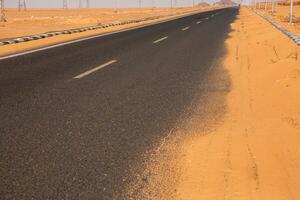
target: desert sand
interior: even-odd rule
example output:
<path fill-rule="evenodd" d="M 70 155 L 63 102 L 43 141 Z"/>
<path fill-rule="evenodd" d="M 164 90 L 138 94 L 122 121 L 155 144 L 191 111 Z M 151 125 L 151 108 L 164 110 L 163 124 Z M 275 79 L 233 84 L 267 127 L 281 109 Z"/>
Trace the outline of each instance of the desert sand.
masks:
<path fill-rule="evenodd" d="M 289 39 L 262 19 L 247 9 L 242 9 L 238 20 L 232 24 L 232 30 L 231 36 L 226 42 L 228 52 L 223 61 L 223 66 L 230 76 L 231 88 L 226 98 L 226 112 L 221 124 L 212 131 L 203 136 L 195 136 L 184 144 L 186 155 L 184 177 L 178 184 L 179 199 L 223 199 L 240 200 L 245 199 L 249 200 L 256 199 L 265 200 L 269 199 L 276 200 L 300 199 L 300 93 L 300 75 L 299 48 Z"/>
<path fill-rule="evenodd" d="M 299 47 L 279 31 L 249 9 L 242 8 L 236 21 L 230 25 L 232 30 L 224 43 L 225 47 L 224 56 L 217 59 L 203 83 L 206 87 L 200 85 L 198 89 L 211 88 L 200 97 L 195 99 L 194 106 L 187 111 L 174 129 L 161 143 L 153 153 L 146 166 L 145 172 L 137 177 L 147 176 L 147 185 L 140 194 L 141 199 L 218 200 L 285 200 L 300 199 L 300 84 L 300 76 Z M 128 186 L 128 193 L 132 194 L 135 188 L 140 188 L 141 183 L 136 183 Z"/>

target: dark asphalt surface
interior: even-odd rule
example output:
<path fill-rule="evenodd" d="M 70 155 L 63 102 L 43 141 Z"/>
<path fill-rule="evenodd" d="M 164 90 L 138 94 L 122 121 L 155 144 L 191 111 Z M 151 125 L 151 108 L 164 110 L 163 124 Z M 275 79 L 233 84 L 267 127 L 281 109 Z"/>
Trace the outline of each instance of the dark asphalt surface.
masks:
<path fill-rule="evenodd" d="M 172 128 L 181 114 L 192 101 L 196 94 L 201 93 L 196 86 L 201 83 L 216 57 L 225 53 L 224 42 L 230 31 L 230 24 L 235 18 L 238 11 L 235 7 L 228 9 L 206 12 L 142 28 L 96 38 L 0 61 L 0 176 L 1 180 L 0 199 L 124 199 L 124 186 L 132 180 L 132 169 L 143 163 L 145 153 L 153 148 Z M 118 61 L 81 79 L 73 79 L 73 77 L 111 60 Z M 153 41 L 167 36 L 166 40 L 153 44 Z M 189 26 L 188 30 L 181 30 Z M 203 23 L 197 24 L 200 19 Z"/>

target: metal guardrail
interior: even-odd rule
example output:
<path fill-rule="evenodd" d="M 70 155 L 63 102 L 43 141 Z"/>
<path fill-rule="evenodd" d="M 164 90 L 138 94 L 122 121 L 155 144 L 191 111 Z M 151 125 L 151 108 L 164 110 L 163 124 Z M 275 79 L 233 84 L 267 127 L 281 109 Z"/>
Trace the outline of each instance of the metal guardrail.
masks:
<path fill-rule="evenodd" d="M 255 13 L 267 21 L 283 33 L 296 43 L 299 47 L 300 45 L 300 37 L 294 34 L 286 29 L 282 26 L 275 22 L 273 20 L 266 16 L 256 11 L 254 11 Z"/>

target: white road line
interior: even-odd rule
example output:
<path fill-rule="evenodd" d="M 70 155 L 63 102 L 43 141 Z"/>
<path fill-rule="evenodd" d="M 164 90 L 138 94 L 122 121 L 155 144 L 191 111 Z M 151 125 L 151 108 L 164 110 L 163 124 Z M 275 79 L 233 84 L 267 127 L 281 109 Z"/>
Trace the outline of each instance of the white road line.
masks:
<path fill-rule="evenodd" d="M 182 31 L 188 30 L 190 27 L 190 26 L 183 28 Z"/>
<path fill-rule="evenodd" d="M 198 21 L 195 23 L 199 24 L 203 21 Z"/>
<path fill-rule="evenodd" d="M 73 79 L 79 79 L 91 74 L 92 73 L 96 72 L 97 70 L 101 70 L 100 69 L 110 65 L 118 61 L 116 60 L 112 60 L 99 66 L 85 72 L 81 74 L 74 77 Z"/>
<path fill-rule="evenodd" d="M 210 18 L 208 17 L 204 18 L 207 20 Z"/>
<path fill-rule="evenodd" d="M 167 39 L 169 37 L 167 36 L 165 37 L 164 37 L 154 41 L 153 44 L 155 44 Z"/>

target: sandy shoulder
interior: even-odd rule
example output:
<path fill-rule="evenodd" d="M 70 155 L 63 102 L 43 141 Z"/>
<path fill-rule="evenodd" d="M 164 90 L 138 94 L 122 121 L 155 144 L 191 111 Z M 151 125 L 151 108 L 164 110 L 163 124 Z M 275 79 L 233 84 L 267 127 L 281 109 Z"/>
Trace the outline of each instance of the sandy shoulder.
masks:
<path fill-rule="evenodd" d="M 266 22 L 247 9 L 242 9 L 238 18 L 232 25 L 231 37 L 226 41 L 227 51 L 223 66 L 228 72 L 231 78 L 231 89 L 226 98 L 227 111 L 221 125 L 204 136 L 200 133 L 184 143 L 186 156 L 184 160 L 185 172 L 178 186 L 179 199 L 215 199 L 235 199 L 239 200 L 246 199 L 279 200 L 300 199 L 300 73 L 299 48 L 285 36 Z"/>

